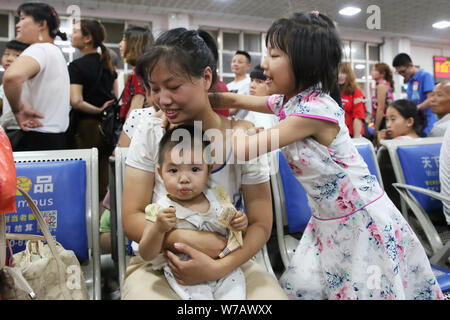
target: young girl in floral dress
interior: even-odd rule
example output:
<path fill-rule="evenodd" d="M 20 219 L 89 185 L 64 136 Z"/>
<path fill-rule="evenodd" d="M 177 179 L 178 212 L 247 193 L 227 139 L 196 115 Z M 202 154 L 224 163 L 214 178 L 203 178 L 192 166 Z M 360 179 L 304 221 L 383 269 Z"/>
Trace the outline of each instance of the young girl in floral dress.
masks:
<path fill-rule="evenodd" d="M 329 18 L 315 11 L 311 13 L 296 13 L 289 19 L 281 19 L 275 22 L 268 31 L 266 40 L 268 55 L 262 64 L 269 93 L 274 95 L 267 97 L 248 96 L 226 93 L 211 95 L 210 99 L 215 108 L 244 108 L 249 110 L 277 114 L 281 123 L 270 129 L 249 136 L 245 130 L 234 136 L 235 153 L 238 158 L 248 160 L 251 147 L 258 146 L 259 150 L 255 156 L 281 147 L 296 175 L 308 194 L 312 216 L 289 266 L 280 279 L 280 283 L 291 299 L 443 299 L 442 292 L 432 271 L 424 249 L 406 221 L 378 183 L 377 178 L 370 174 L 367 166 L 352 143 L 345 121 L 344 110 L 337 104 L 339 91 L 335 92 L 338 68 L 341 57 L 340 42 L 333 24 Z"/>

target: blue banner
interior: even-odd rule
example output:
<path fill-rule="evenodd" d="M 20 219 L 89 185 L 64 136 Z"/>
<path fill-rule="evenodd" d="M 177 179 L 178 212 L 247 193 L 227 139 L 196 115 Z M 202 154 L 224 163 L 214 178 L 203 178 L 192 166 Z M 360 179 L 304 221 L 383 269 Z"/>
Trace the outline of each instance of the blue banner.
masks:
<path fill-rule="evenodd" d="M 88 243 L 86 229 L 86 162 L 81 160 L 71 160 L 69 161 L 57 161 L 25 163 L 16 163 L 17 179 L 18 185 L 28 193 L 42 213 L 52 235 L 65 249 L 73 250 L 81 263 L 88 259 Z M 17 213 L 6 214 L 6 233 L 42 234 L 35 218 L 24 197 L 17 191 L 16 199 Z M 9 240 L 14 253 L 24 250 L 26 241 Z"/>

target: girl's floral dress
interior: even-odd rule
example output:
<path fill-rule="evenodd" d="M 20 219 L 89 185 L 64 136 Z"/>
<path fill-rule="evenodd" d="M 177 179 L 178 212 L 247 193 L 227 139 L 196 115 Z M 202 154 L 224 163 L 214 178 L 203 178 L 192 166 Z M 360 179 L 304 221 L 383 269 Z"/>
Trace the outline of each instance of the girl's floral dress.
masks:
<path fill-rule="evenodd" d="M 280 284 L 291 299 L 443 299 L 442 292 L 431 269 L 428 259 L 421 244 L 402 215 L 380 187 L 376 177 L 370 174 L 367 166 L 352 143 L 345 122 L 345 113 L 330 96 L 311 88 L 295 96 L 284 104 L 284 95 L 274 95 L 267 98 L 267 107 L 282 120 L 289 116 L 298 116 L 333 122 L 341 128 L 334 141 L 327 147 L 321 144 L 311 137 L 291 144 L 282 149 L 295 175 L 307 192 L 312 215 L 289 266 L 280 279 Z"/>

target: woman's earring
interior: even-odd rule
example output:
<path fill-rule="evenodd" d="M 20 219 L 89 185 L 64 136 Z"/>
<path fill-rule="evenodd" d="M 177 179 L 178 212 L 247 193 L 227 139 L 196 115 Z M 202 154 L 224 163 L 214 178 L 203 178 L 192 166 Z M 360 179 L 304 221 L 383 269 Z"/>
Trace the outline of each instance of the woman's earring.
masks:
<path fill-rule="evenodd" d="M 42 34 L 40 33 L 39 32 L 38 40 L 41 41 L 43 40 Z"/>

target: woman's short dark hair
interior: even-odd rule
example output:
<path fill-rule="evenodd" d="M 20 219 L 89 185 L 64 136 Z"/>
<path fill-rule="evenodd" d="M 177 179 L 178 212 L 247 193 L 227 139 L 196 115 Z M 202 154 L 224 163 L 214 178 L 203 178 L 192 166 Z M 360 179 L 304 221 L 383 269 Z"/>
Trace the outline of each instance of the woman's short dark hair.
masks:
<path fill-rule="evenodd" d="M 283 18 L 275 21 L 267 32 L 266 41 L 266 46 L 270 43 L 271 47 L 278 48 L 284 52 L 289 56 L 292 68 L 295 78 L 295 84 L 297 89 L 302 90 L 315 86 L 322 85 L 318 89 L 326 93 L 330 93 L 339 91 L 337 83 L 338 75 L 338 67 L 341 60 L 342 52 L 340 41 L 333 22 L 329 18 L 322 14 L 304 13 L 295 13 L 289 19 Z"/>
<path fill-rule="evenodd" d="M 216 66 L 216 62 L 211 51 L 203 39 L 196 30 L 188 30 L 184 28 L 175 28 L 160 35 L 152 48 L 139 59 L 136 65 L 136 73 L 140 76 L 147 87 L 150 87 L 149 82 L 149 77 L 156 66 L 161 62 L 165 62 L 166 67 L 173 73 L 181 72 L 189 77 L 194 77 L 199 78 L 203 77 L 206 68 L 209 67 L 212 71 L 212 80 L 211 87 L 216 81 L 217 77 Z"/>
<path fill-rule="evenodd" d="M 422 136 L 424 130 L 427 125 L 427 119 L 425 114 L 423 110 L 418 110 L 415 103 L 406 99 L 400 99 L 392 102 L 389 106 L 394 108 L 400 113 L 402 117 L 406 119 L 413 118 L 414 121 L 413 128 L 417 135 Z"/>
<path fill-rule="evenodd" d="M 127 63 L 133 66 L 135 66 L 138 59 L 144 53 L 153 45 L 154 39 L 153 35 L 150 29 L 146 27 L 136 26 L 130 26 L 124 31 L 124 35 L 126 42 L 126 46 L 124 54 L 124 57 Z"/>
<path fill-rule="evenodd" d="M 41 22 L 45 20 L 47 24 L 49 35 L 53 40 L 56 36 L 60 36 L 63 41 L 67 40 L 67 35 L 59 30 L 60 22 L 59 17 L 57 13 L 54 8 L 49 5 L 45 3 L 33 2 L 28 2 L 20 5 L 17 10 L 17 14 L 19 15 L 22 13 L 27 16 L 31 16 L 35 22 Z"/>

